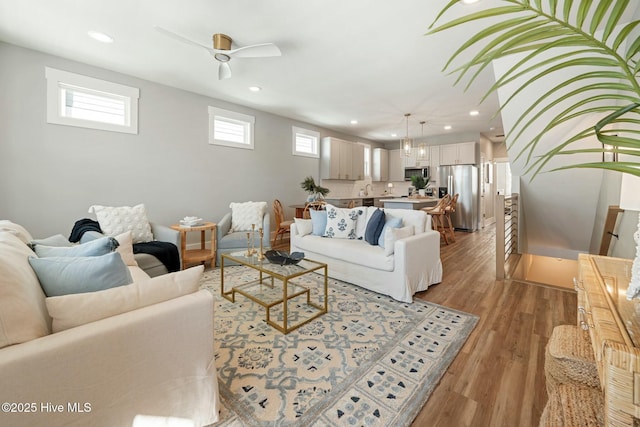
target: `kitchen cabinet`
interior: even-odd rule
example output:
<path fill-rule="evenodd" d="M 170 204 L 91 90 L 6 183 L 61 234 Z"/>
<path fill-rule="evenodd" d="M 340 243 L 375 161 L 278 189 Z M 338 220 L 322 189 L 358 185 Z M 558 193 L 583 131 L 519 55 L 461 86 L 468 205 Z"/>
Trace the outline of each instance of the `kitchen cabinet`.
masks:
<path fill-rule="evenodd" d="M 430 171 L 430 180 L 432 187 L 437 189 L 439 185 L 437 181 L 438 177 L 438 168 L 440 165 L 440 146 L 430 146 L 430 159 L 429 163 Z"/>
<path fill-rule="evenodd" d="M 379 148 L 375 148 L 373 151 L 372 174 L 372 181 L 376 182 L 383 181 L 385 182 L 389 180 L 389 151 L 385 149 Z"/>
<path fill-rule="evenodd" d="M 327 137 L 322 139 L 321 150 L 320 175 L 322 179 L 351 180 L 360 180 L 364 179 L 364 146 L 332 137 Z"/>
<path fill-rule="evenodd" d="M 352 163 L 351 179 L 358 180 L 364 180 L 365 176 L 364 148 L 364 145 L 356 143 L 352 143 L 351 148 Z"/>
<path fill-rule="evenodd" d="M 417 155 L 416 150 L 417 149 L 413 148 L 410 153 L 409 155 L 404 155 L 402 156 L 404 168 L 413 168 L 417 166 Z"/>
<path fill-rule="evenodd" d="M 404 181 L 404 162 L 403 157 L 405 156 L 400 157 L 400 149 L 396 149 L 394 150 L 389 150 L 388 154 L 389 156 L 389 181 Z"/>
<path fill-rule="evenodd" d="M 474 142 L 467 142 L 465 143 L 461 143 L 442 145 L 440 147 L 440 165 L 474 164 L 477 164 L 477 144 Z"/>

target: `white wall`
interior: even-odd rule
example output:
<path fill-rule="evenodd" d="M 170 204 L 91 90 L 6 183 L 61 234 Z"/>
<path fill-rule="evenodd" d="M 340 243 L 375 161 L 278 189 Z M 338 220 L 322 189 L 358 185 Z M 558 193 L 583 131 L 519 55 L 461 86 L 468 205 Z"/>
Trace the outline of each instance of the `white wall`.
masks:
<path fill-rule="evenodd" d="M 307 174 L 319 179 L 319 160 L 291 155 L 291 126 L 296 125 L 319 131 L 321 136 L 352 137 L 270 114 L 113 72 L 0 42 L 0 197 L 0 217 L 23 224 L 36 238 L 61 233 L 68 236 L 75 221 L 91 215 L 86 212 L 91 204 L 118 206 L 145 203 L 151 220 L 170 225 L 186 215 L 199 216 L 216 222 L 227 212 L 229 203 L 235 201 L 261 200 L 270 203 L 278 197 L 284 206 L 305 201 L 306 195 L 299 185 Z M 50 124 L 46 124 L 45 66 L 52 67 L 140 88 L 139 135 L 134 135 Z M 208 145 L 208 105 L 255 115 L 255 151 Z"/>
<path fill-rule="evenodd" d="M 529 129 L 517 140 L 513 141 L 513 127 L 524 111 L 528 107 L 543 93 L 559 82 L 546 80 L 537 83 L 524 90 L 515 101 L 504 106 L 506 100 L 522 85 L 518 80 L 499 90 L 499 98 L 502 105 L 502 119 L 509 147 L 508 154 L 513 176 L 519 180 L 519 188 L 512 188 L 521 195 L 521 230 L 524 234 L 520 240 L 520 247 L 523 252 L 539 255 L 575 259 L 580 252 L 589 252 L 597 207 L 599 190 L 602 179 L 602 171 L 593 169 L 575 169 L 538 174 L 532 181 L 525 157 L 516 160 L 516 155 L 538 132 L 542 123 L 548 123 L 548 118 L 553 116 L 557 109 L 545 112 L 536 126 Z M 560 127 L 549 133 L 540 141 L 538 148 L 534 151 L 533 158 L 545 152 L 576 130 L 589 126 L 595 120 L 591 117 L 589 121 Z M 546 166 L 545 171 L 579 161 L 598 161 L 598 154 L 590 154 L 578 159 L 574 156 L 557 156 Z M 497 78 L 507 71 L 519 58 L 509 57 L 494 62 L 494 70 Z M 599 142 L 595 138 L 578 144 L 575 148 L 600 147 Z"/>

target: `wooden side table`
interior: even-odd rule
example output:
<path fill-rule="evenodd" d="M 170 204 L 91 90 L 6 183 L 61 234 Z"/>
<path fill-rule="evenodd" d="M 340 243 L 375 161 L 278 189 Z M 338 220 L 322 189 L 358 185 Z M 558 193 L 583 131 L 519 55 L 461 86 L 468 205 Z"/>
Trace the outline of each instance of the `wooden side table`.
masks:
<path fill-rule="evenodd" d="M 216 266 L 216 242 L 217 224 L 212 222 L 205 222 L 198 226 L 186 227 L 179 224 L 173 224 L 170 228 L 180 232 L 182 268 L 184 270 L 187 265 L 200 263 L 205 264 L 209 261 L 212 268 Z M 200 231 L 201 241 L 200 249 L 186 249 L 187 233 Z M 206 244 L 205 236 L 207 231 L 210 231 L 211 236 L 210 247 L 208 250 Z"/>

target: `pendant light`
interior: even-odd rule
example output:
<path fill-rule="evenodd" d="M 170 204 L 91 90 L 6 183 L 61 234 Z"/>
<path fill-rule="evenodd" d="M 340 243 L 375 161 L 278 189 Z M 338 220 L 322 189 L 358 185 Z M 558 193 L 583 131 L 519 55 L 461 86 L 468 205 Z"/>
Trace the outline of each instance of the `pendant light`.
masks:
<path fill-rule="evenodd" d="M 405 156 L 408 157 L 411 155 L 413 147 L 413 141 L 409 138 L 408 129 L 408 122 L 409 116 L 412 114 L 408 113 L 404 115 L 406 119 L 406 137 L 400 140 L 400 152 L 401 156 Z"/>
<path fill-rule="evenodd" d="M 425 161 L 429 159 L 428 151 L 428 147 L 424 141 L 424 127 L 425 121 L 421 121 L 420 123 L 422 127 L 421 137 L 421 141 L 418 147 L 417 154 L 417 160 L 420 161 Z"/>

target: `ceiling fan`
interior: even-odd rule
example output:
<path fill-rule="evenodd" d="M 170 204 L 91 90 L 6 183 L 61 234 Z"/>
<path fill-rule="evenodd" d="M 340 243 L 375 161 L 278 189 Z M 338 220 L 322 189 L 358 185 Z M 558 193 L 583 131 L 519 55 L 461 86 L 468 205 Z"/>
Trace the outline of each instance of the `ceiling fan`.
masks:
<path fill-rule="evenodd" d="M 173 31 L 158 26 L 153 27 L 160 32 L 179 41 L 206 49 L 219 63 L 218 72 L 218 80 L 227 79 L 231 77 L 231 70 L 228 62 L 233 58 L 248 58 L 281 56 L 281 52 L 275 44 L 271 43 L 258 44 L 232 49 L 231 50 L 232 38 L 224 34 L 214 34 L 212 38 L 213 40 L 213 48 L 207 46 Z"/>

